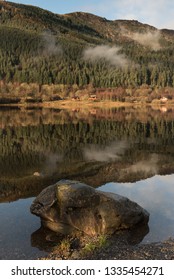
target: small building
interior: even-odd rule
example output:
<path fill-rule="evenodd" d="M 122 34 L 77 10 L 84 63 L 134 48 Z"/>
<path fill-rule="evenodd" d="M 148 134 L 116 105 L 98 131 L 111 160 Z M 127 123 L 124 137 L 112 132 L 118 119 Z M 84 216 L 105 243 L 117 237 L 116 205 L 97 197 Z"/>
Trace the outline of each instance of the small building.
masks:
<path fill-rule="evenodd" d="M 160 98 L 160 101 L 165 103 L 166 101 L 167 103 L 168 99 L 167 97 L 164 97 Z"/>
<path fill-rule="evenodd" d="M 89 100 L 97 100 L 97 96 L 94 94 L 92 95 L 90 95 L 88 99 Z"/>
<path fill-rule="evenodd" d="M 71 100 L 75 101 L 79 101 L 80 100 L 79 96 L 76 96 L 71 98 L 73 99 Z"/>

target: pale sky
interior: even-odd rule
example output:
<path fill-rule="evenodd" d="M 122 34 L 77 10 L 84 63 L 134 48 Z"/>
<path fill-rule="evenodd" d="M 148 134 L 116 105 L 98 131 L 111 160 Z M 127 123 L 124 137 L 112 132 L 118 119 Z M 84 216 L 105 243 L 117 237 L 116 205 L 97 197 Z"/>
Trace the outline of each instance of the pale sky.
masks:
<path fill-rule="evenodd" d="M 165 28 L 174 29 L 174 0 L 99 0 L 62 0 L 51 0 L 47 1 L 41 0 L 17 0 L 16 3 L 28 4 L 41 7 L 48 10 L 58 14 L 63 14 L 78 11 L 88 12 L 109 19 L 113 20 L 120 19 L 134 19 L 139 21 L 145 23 L 152 25 L 158 28 Z"/>

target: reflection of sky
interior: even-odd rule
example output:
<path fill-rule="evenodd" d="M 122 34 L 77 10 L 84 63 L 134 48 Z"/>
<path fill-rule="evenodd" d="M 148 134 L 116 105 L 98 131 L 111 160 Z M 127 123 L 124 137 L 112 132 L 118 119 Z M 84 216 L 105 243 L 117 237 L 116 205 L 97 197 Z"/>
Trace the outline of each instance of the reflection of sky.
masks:
<path fill-rule="evenodd" d="M 154 177 L 134 183 L 109 183 L 100 187 L 99 189 L 108 192 L 115 192 L 121 195 L 123 195 L 135 201 L 147 210 L 150 214 L 150 218 L 149 225 L 150 231 L 143 241 L 144 243 L 165 240 L 171 236 L 174 237 L 174 184 L 173 186 L 174 179 L 174 175 L 161 176 L 157 175 Z M 40 227 L 40 219 L 31 214 L 29 208 L 33 200 L 32 198 L 28 199 L 22 199 L 15 202 L 7 203 L 0 203 L 0 259 L 32 259 L 39 256 L 39 254 L 43 254 L 43 252 L 39 252 L 39 250 L 31 247 L 31 234 Z"/>
<path fill-rule="evenodd" d="M 174 179 L 174 175 L 170 175 L 162 176 L 156 175 L 154 177 L 134 183 L 109 183 L 100 187 L 99 190 L 110 192 L 114 192 L 127 197 L 130 199 L 135 201 L 147 210 L 150 214 L 150 222 L 149 220 L 150 233 L 145 237 L 144 242 L 153 241 L 157 241 L 166 239 L 173 235 L 174 238 L 174 184 L 173 186 Z"/>
<path fill-rule="evenodd" d="M 24 259 L 29 258 L 27 259 L 33 258 L 34 254 L 38 256 L 37 249 L 31 247 L 30 241 L 32 232 L 38 229 L 40 225 L 40 220 L 36 217 L 31 214 L 29 208 L 33 199 L 23 199 L 18 201 L 9 203 L 0 203 L 0 259 Z"/>

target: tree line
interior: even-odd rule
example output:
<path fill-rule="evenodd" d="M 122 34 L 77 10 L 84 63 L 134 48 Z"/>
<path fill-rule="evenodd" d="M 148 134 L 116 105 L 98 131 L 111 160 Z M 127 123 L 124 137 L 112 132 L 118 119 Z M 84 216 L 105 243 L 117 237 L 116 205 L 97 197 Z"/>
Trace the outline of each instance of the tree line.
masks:
<path fill-rule="evenodd" d="M 136 87 L 145 84 L 155 87 L 174 87 L 174 52 L 173 45 L 167 48 L 156 51 L 150 51 L 135 44 L 129 43 L 125 45 L 122 52 L 132 61 L 132 66 L 121 68 L 111 65 L 104 59 L 97 60 L 93 62 L 84 60 L 83 57 L 83 52 L 85 48 L 84 44 L 66 40 L 62 37 L 57 40 L 56 46 L 61 46 L 62 52 L 54 53 L 49 53 L 49 48 L 46 50 L 45 42 L 42 36 L 37 33 L 25 32 L 18 29 L 6 27 L 0 27 L 0 79 L 7 83 L 10 82 L 47 84 L 61 84 L 82 86 L 91 84 L 95 87 L 105 88 L 124 87 Z"/>

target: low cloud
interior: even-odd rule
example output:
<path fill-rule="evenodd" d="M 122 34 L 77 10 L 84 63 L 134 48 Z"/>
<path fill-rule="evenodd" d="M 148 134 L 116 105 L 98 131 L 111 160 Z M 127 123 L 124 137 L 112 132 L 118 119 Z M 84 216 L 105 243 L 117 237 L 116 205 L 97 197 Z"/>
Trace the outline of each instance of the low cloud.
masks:
<path fill-rule="evenodd" d="M 50 152 L 45 154 L 46 158 L 46 159 L 43 169 L 41 173 L 45 175 L 50 175 L 57 171 L 58 165 L 58 163 L 62 162 L 63 158 L 64 157 L 60 154 L 57 154 Z"/>
<path fill-rule="evenodd" d="M 150 156 L 151 157 L 145 160 L 140 161 L 134 164 L 130 167 L 127 170 L 127 172 L 135 173 L 142 172 L 146 174 L 156 174 L 158 171 L 158 156 L 155 154 L 154 154 Z"/>
<path fill-rule="evenodd" d="M 42 33 L 42 37 L 44 44 L 44 49 L 43 51 L 44 55 L 50 56 L 53 55 L 61 54 L 62 53 L 62 49 L 60 45 L 56 43 L 56 41 L 55 36 L 49 31 L 47 31 Z"/>
<path fill-rule="evenodd" d="M 119 160 L 124 153 L 128 146 L 127 142 L 123 141 L 117 141 L 119 142 L 115 142 L 108 146 L 104 147 L 100 147 L 93 145 L 83 150 L 83 153 L 85 160 L 90 161 L 94 161 L 105 162 L 109 161 Z"/>
<path fill-rule="evenodd" d="M 125 55 L 120 53 L 120 48 L 115 46 L 111 47 L 106 45 L 100 45 L 102 46 L 91 47 L 86 49 L 83 54 L 83 58 L 86 60 L 94 61 L 102 59 L 104 59 L 111 65 L 117 66 L 118 67 L 123 68 L 129 65 L 130 65 L 130 61 L 127 59 Z"/>
<path fill-rule="evenodd" d="M 155 51 L 157 51 L 161 49 L 161 46 L 160 41 L 161 35 L 159 30 L 146 32 L 147 33 L 138 33 L 140 32 L 131 33 L 131 34 L 126 31 L 126 29 L 122 28 L 122 34 L 127 37 L 128 37 L 145 47 L 148 47 Z"/>

